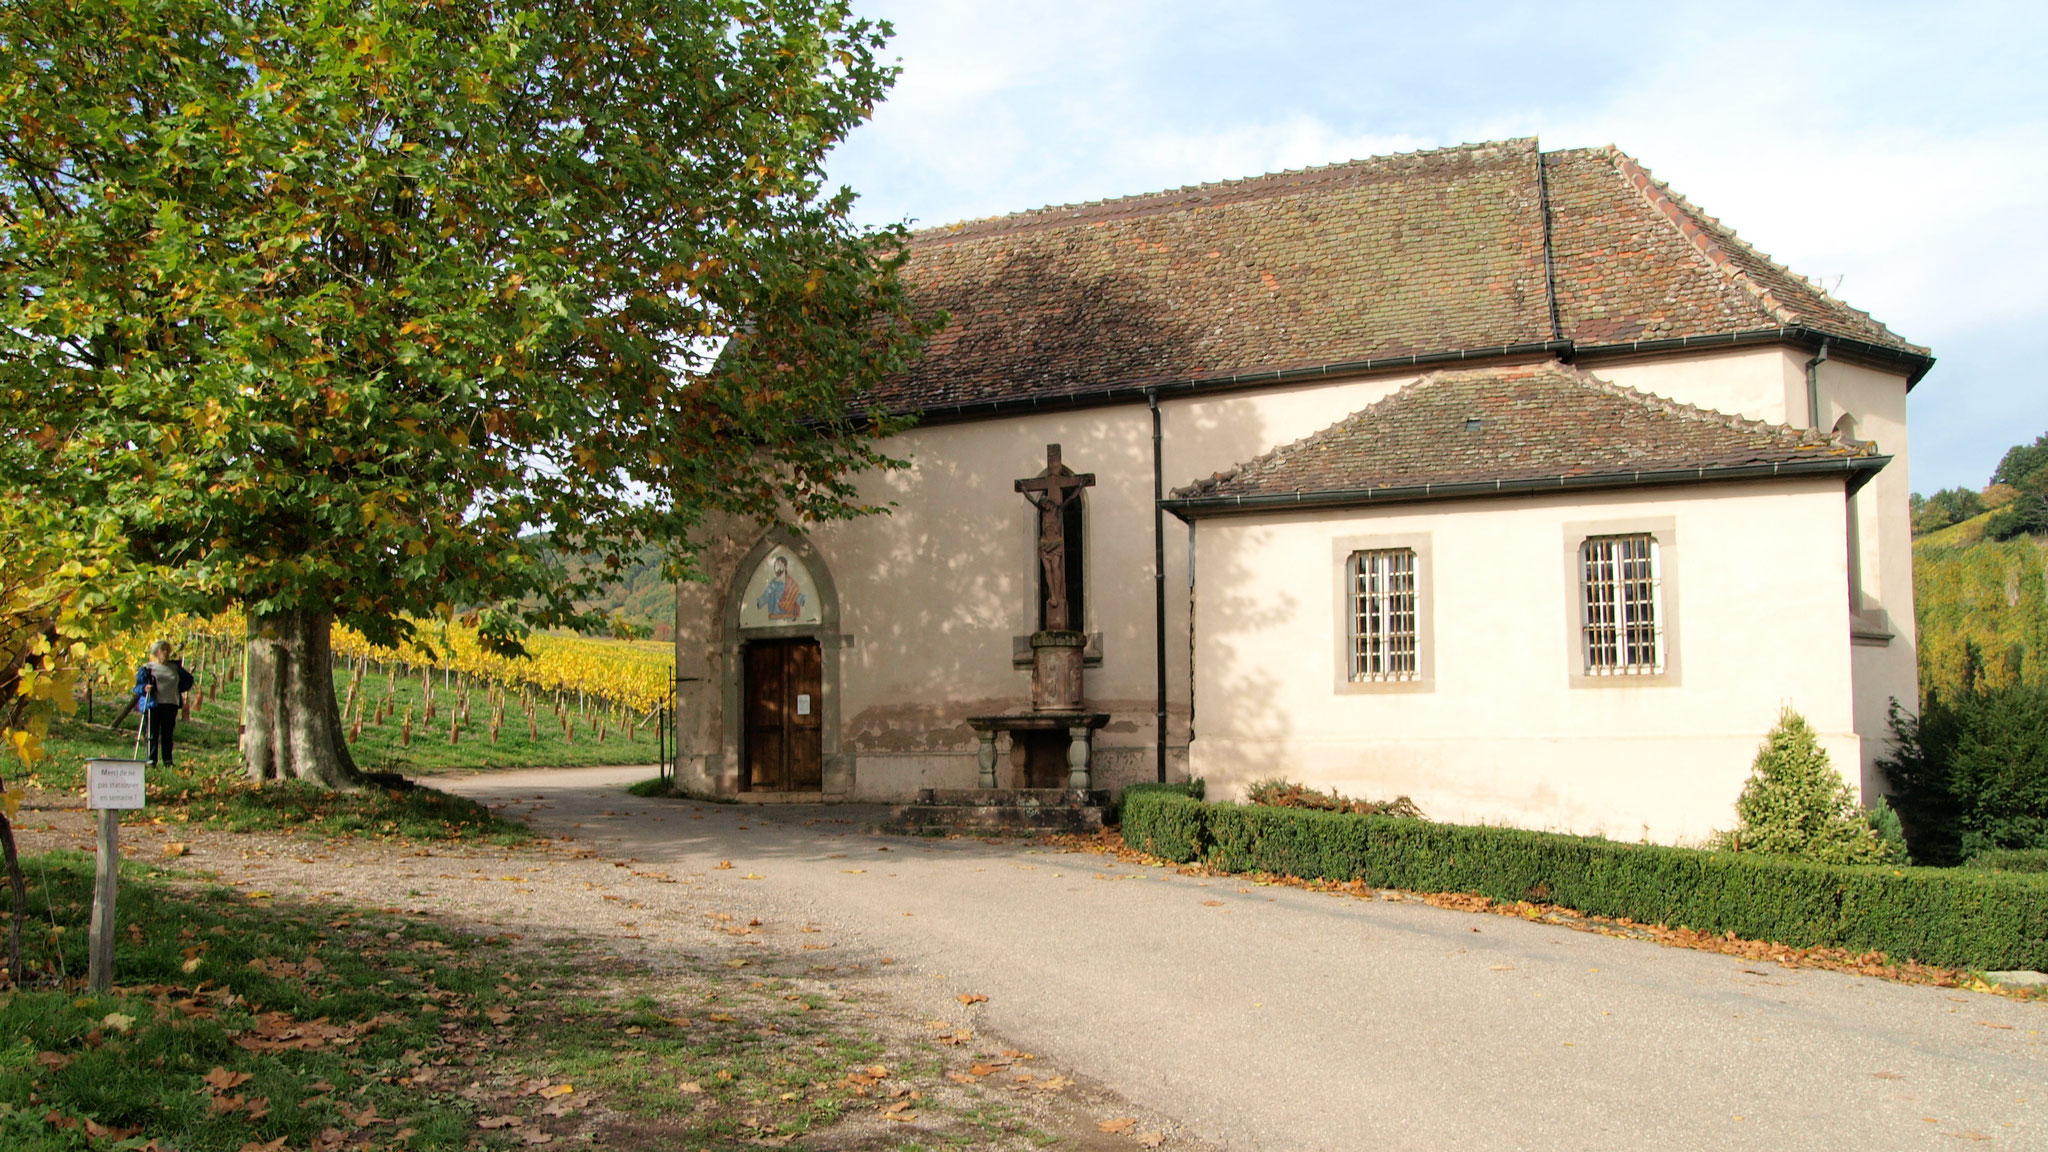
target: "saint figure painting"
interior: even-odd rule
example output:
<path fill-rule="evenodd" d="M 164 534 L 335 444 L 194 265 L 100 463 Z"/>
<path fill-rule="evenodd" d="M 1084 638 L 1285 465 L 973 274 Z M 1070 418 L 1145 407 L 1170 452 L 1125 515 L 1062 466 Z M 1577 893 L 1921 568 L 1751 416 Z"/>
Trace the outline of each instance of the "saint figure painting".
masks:
<path fill-rule="evenodd" d="M 756 607 L 765 610 L 768 620 L 780 622 L 794 622 L 801 619 L 807 599 L 796 580 L 790 575 L 787 557 L 776 556 L 773 561 L 773 575 L 755 602 Z"/>

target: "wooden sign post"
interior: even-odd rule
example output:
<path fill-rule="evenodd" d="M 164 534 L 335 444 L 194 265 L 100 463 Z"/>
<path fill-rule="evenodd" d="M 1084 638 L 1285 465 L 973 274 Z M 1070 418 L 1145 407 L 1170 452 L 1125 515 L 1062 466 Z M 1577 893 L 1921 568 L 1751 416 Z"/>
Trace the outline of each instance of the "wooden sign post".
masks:
<path fill-rule="evenodd" d="M 116 884 L 118 865 L 118 812 L 143 808 L 145 804 L 144 762 L 129 760 L 90 760 L 86 762 L 88 808 L 97 811 L 98 828 L 95 887 L 90 926 L 88 986 L 92 993 L 103 993 L 111 988 L 116 931 Z"/>

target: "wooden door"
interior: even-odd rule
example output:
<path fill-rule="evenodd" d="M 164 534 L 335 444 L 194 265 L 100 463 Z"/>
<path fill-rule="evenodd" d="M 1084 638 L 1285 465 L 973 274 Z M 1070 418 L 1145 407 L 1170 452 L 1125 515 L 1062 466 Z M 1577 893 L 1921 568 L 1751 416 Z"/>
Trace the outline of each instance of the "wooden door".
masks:
<path fill-rule="evenodd" d="M 822 653 L 815 639 L 749 641 L 744 650 L 744 773 L 742 788 L 758 791 L 814 791 L 822 788 Z"/>

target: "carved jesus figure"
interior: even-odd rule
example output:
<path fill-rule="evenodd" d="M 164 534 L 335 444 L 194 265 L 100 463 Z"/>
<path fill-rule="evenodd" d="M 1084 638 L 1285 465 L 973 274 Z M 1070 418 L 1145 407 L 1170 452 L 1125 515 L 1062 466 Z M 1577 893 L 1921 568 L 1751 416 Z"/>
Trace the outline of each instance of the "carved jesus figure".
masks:
<path fill-rule="evenodd" d="M 1037 477 L 1015 481 L 1015 490 L 1025 495 L 1040 512 L 1040 532 L 1038 554 L 1045 585 L 1045 626 L 1047 630 L 1067 630 L 1071 627 L 1066 582 L 1065 508 L 1080 498 L 1081 490 L 1095 484 L 1094 474 L 1076 474 L 1061 462 L 1059 445 L 1047 445 L 1047 466 Z"/>

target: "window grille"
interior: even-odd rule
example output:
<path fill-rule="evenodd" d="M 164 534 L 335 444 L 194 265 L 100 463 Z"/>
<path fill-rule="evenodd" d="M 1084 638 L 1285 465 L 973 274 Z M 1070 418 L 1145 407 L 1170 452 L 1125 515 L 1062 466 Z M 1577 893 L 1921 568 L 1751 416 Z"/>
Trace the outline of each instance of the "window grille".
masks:
<path fill-rule="evenodd" d="M 1660 582 L 1656 541 L 1651 534 L 1638 534 L 1589 537 L 1581 547 L 1583 659 L 1586 676 L 1649 675 L 1664 672 L 1664 635 L 1658 613 Z"/>
<path fill-rule="evenodd" d="M 1350 569 L 1352 609 L 1352 679 L 1358 681 L 1411 681 L 1419 678 L 1419 655 L 1417 639 L 1418 604 L 1416 586 L 1416 553 L 1411 549 L 1384 549 L 1353 553 Z"/>

